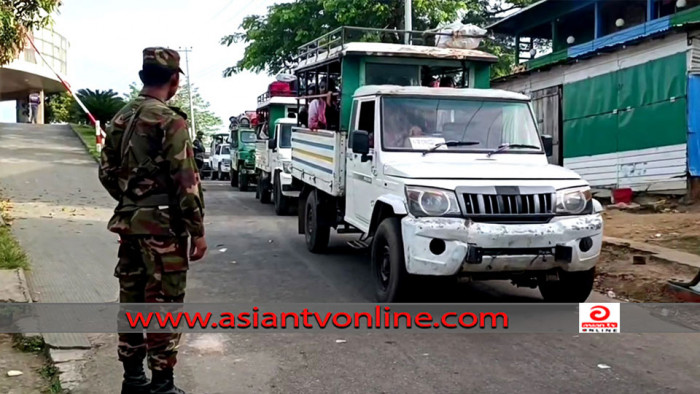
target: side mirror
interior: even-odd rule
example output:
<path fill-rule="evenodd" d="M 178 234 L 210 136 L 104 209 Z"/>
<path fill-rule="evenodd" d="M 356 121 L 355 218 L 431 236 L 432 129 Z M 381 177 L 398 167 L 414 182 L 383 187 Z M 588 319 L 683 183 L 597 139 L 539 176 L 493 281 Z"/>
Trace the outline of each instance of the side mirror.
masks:
<path fill-rule="evenodd" d="M 276 139 L 273 138 L 268 140 L 268 149 L 272 150 L 276 149 Z"/>
<path fill-rule="evenodd" d="M 541 138 L 544 149 L 547 156 L 548 157 L 552 157 L 553 155 L 553 137 L 549 135 L 542 135 Z"/>
<path fill-rule="evenodd" d="M 369 138 L 369 132 L 362 130 L 357 130 L 353 132 L 352 139 L 353 139 L 352 143 L 352 147 L 353 153 L 357 154 L 366 155 L 368 154 L 370 149 Z"/>

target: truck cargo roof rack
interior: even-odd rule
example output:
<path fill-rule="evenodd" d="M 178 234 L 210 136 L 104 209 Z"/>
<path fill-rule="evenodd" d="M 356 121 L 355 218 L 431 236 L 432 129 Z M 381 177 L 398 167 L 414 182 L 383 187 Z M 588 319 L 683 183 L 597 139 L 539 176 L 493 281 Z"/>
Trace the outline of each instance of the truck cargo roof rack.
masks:
<path fill-rule="evenodd" d="M 302 62 L 314 59 L 318 60 L 319 56 L 333 52 L 341 48 L 346 44 L 353 42 L 372 42 L 396 44 L 404 44 L 406 36 L 408 36 L 408 45 L 419 46 L 435 46 L 436 37 L 441 36 L 453 36 L 449 33 L 442 33 L 435 31 L 414 31 L 360 27 L 348 26 L 343 26 L 321 36 L 299 47 L 297 53 L 296 62 Z M 484 36 L 478 36 L 480 39 Z"/>

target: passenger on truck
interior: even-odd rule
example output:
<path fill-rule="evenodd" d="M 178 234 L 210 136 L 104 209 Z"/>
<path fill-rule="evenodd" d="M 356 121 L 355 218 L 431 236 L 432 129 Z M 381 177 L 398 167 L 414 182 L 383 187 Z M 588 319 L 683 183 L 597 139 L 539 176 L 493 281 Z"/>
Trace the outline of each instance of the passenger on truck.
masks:
<path fill-rule="evenodd" d="M 327 127 L 326 110 L 327 104 L 326 98 L 315 98 L 309 106 L 309 128 L 313 130 L 324 129 L 328 128 Z M 326 82 L 324 79 L 319 85 L 318 94 L 327 94 L 327 89 Z"/>

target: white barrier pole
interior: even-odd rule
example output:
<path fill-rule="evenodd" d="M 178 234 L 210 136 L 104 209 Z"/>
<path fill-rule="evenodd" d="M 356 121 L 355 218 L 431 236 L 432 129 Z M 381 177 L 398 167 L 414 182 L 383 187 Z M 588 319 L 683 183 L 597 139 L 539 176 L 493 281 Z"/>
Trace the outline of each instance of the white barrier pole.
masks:
<path fill-rule="evenodd" d="M 96 149 L 98 153 L 100 153 L 102 149 L 103 140 L 102 137 L 102 131 L 100 125 L 100 121 L 96 120 L 95 124 L 96 142 Z"/>

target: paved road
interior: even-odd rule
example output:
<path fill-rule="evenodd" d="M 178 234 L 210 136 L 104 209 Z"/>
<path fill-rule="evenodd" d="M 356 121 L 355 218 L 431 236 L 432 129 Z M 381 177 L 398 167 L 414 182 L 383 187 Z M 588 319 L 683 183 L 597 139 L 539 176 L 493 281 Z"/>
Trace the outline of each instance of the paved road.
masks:
<path fill-rule="evenodd" d="M 96 162 L 87 154 L 83 145 L 69 126 L 57 125 L 46 126 L 25 124 L 0 124 L 0 183 L 2 197 L 11 199 L 14 205 L 12 213 L 16 220 L 13 232 L 29 255 L 32 267 L 27 276 L 33 300 L 44 302 L 111 302 L 117 300 L 118 286 L 111 276 L 116 259 L 111 251 L 117 246 L 117 237 L 104 230 L 113 209 L 113 201 L 98 182 Z M 89 347 L 90 343 L 85 335 L 70 334 L 52 335 L 45 338 L 50 345 L 57 347 Z"/>
<path fill-rule="evenodd" d="M 700 374 L 700 353 L 688 350 L 700 348 L 700 335 L 631 335 L 580 337 L 576 335 L 453 335 L 379 334 L 363 335 L 349 334 L 291 335 L 244 334 L 232 335 L 190 335 L 186 338 L 177 374 L 184 387 L 194 393 L 491 393 L 515 392 L 538 393 L 581 393 L 696 392 Z M 239 193 L 223 182 L 206 182 L 206 193 L 208 236 L 212 250 L 206 262 L 193 264 L 189 280 L 187 302 L 372 302 L 367 256 L 345 247 L 343 240 L 336 237 L 331 253 L 323 257 L 306 252 L 303 237 L 295 234 L 295 217 L 275 217 L 271 207 L 261 205 L 251 193 Z M 425 297 L 426 301 L 500 302 L 513 301 L 540 302 L 539 293 L 534 290 L 513 288 L 506 282 L 460 286 L 433 297 Z M 114 360 L 113 337 L 97 337 L 94 341 L 105 344 L 85 371 L 96 378 L 79 393 L 116 387 L 119 381 L 118 366 Z M 97 377 L 109 369 L 109 378 Z M 610 365 L 611 369 L 600 369 L 597 364 Z M 346 339 L 346 343 L 338 344 L 335 339 Z"/>
<path fill-rule="evenodd" d="M 316 334 L 245 334 L 187 335 L 175 375 L 189 393 L 491 393 L 514 392 L 537 393 L 617 393 L 660 392 L 695 393 L 700 383 L 700 335 L 642 335 L 594 336 L 562 335 L 357 334 L 320 333 Z M 306 251 L 302 237 L 295 234 L 295 218 L 274 216 L 271 207 L 259 204 L 251 193 L 239 193 L 223 182 L 206 182 L 208 236 L 212 251 L 204 263 L 193 263 L 189 279 L 187 302 L 372 302 L 367 256 L 344 247 L 343 239 L 337 239 L 329 256 L 314 256 Z M 111 273 L 117 246 L 104 228 L 106 207 L 111 203 L 94 183 L 96 169 L 65 129 L 52 129 L 52 133 L 18 131 L 13 127 L 0 126 L 0 182 L 10 197 L 17 198 L 25 219 L 18 223 L 20 240 L 33 257 L 36 277 L 62 271 L 55 277 L 76 288 L 44 285 L 57 297 L 75 297 L 74 291 L 108 299 L 115 287 Z M 90 338 L 95 348 L 81 369 L 86 379 L 73 391 L 77 393 L 118 393 L 122 369 L 116 360 L 114 335 L 95 335 Z M 496 283 L 458 286 L 423 301 L 501 302 L 510 301 L 540 301 L 537 291 Z M 79 207 L 96 205 L 93 216 L 61 218 L 62 207 Z M 86 249 L 80 254 L 63 252 L 71 244 Z M 46 209 L 55 214 L 54 219 L 35 217 Z M 57 268 L 52 256 L 60 256 L 63 266 Z M 610 365 L 610 369 L 600 369 L 599 364 Z"/>

